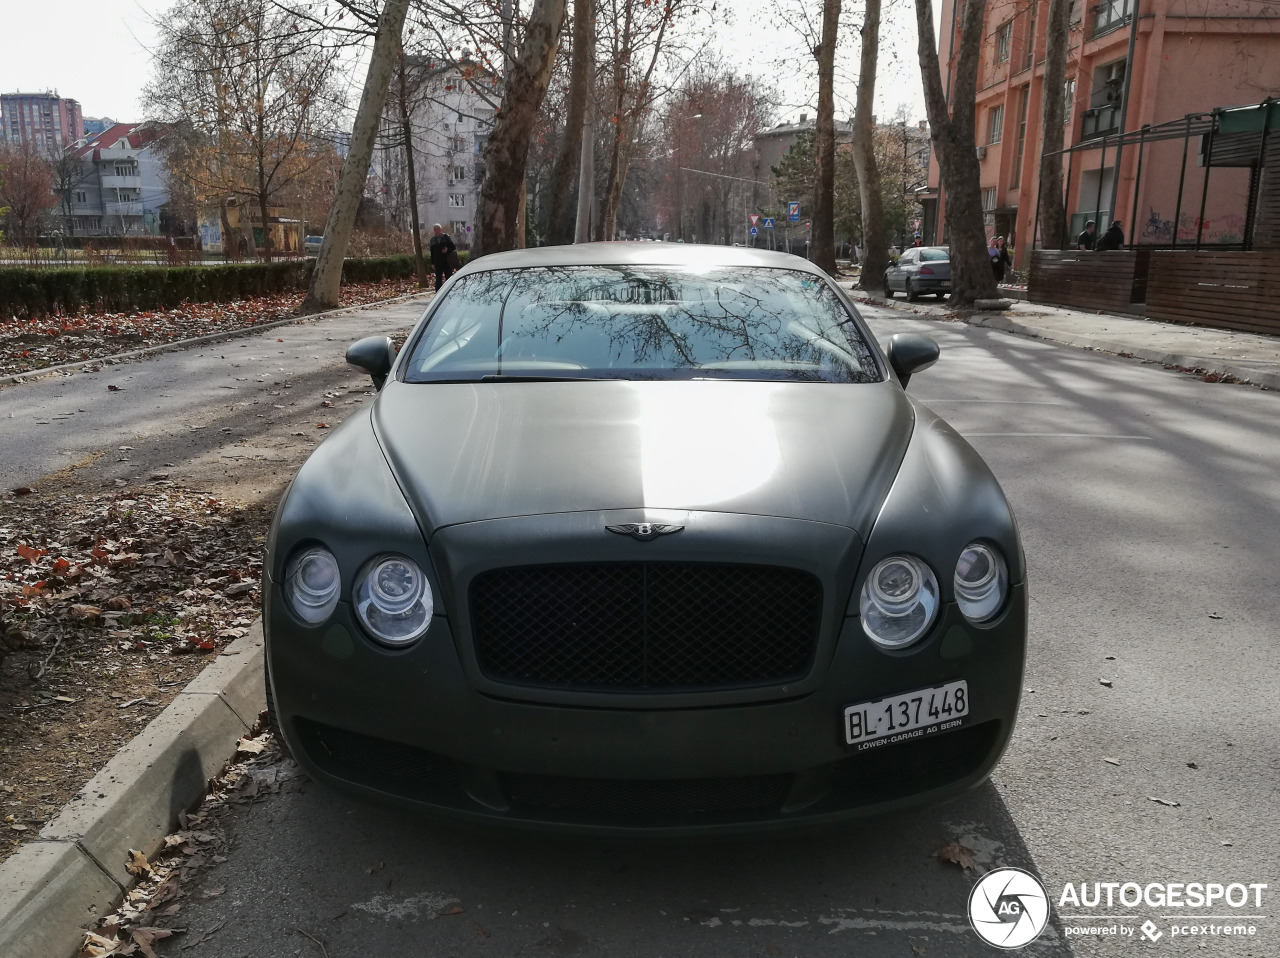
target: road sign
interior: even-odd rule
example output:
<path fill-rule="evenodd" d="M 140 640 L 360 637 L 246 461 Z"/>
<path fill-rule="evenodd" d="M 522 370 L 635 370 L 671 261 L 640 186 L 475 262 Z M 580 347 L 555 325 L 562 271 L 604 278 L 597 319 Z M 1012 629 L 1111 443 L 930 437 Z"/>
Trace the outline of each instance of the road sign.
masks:
<path fill-rule="evenodd" d="M 760 214 L 752 213 L 748 213 L 749 223 L 752 228 L 757 227 L 761 218 Z"/>
<path fill-rule="evenodd" d="M 800 218 L 800 212 L 801 208 L 799 202 L 788 202 L 788 222 L 799 222 Z"/>
<path fill-rule="evenodd" d="M 758 227 L 753 225 L 749 229 L 749 234 L 753 236 L 758 235 L 759 231 Z"/>
<path fill-rule="evenodd" d="M 775 221 L 773 217 L 764 217 L 761 225 L 765 229 L 775 229 Z"/>

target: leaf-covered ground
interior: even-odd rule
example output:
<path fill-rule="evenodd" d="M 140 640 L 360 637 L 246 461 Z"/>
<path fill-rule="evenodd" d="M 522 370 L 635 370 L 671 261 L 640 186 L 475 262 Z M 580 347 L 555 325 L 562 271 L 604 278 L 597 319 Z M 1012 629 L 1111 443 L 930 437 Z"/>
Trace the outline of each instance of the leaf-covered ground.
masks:
<path fill-rule="evenodd" d="M 296 316 L 304 295 L 300 292 L 227 303 L 188 304 L 178 309 L 111 314 L 86 314 L 42 320 L 0 319 L 0 375 L 10 375 L 62 364 L 109 357 L 117 353 L 215 333 L 225 332 Z M 341 290 L 342 307 L 372 303 L 419 291 L 414 280 L 389 280 L 383 282 L 345 285 Z"/>
<path fill-rule="evenodd" d="M 246 508 L 172 485 L 159 476 L 145 488 L 73 494 L 5 494 L 0 502 L 0 860 L 36 833 L 106 762 L 174 697 L 222 647 L 246 633 L 258 611 L 262 548 L 270 515 L 265 507 Z"/>

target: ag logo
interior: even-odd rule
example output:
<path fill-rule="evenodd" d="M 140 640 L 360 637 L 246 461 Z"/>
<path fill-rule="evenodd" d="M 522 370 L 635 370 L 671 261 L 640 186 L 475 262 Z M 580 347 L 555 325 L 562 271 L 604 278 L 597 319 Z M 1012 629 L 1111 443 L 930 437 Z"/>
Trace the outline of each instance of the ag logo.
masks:
<path fill-rule="evenodd" d="M 1039 936 L 1047 924 L 1049 913 L 1049 904 L 1043 885 L 1028 872 L 1015 868 L 999 868 L 988 873 L 976 883 L 969 897 L 968 911 L 971 924 L 975 931 L 985 942 L 1003 949 L 1015 949 L 1027 945 Z"/>

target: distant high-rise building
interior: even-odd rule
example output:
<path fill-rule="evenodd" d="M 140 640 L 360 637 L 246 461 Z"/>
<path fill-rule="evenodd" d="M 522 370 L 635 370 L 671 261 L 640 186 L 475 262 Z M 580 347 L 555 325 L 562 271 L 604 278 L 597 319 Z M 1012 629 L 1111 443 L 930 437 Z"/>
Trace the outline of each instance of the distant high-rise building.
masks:
<path fill-rule="evenodd" d="M 83 117 L 83 137 L 92 137 L 102 133 L 114 126 L 116 121 L 109 117 L 96 118 L 90 117 Z"/>
<path fill-rule="evenodd" d="M 24 93 L 0 94 L 0 142 L 17 143 L 32 143 L 43 152 L 59 153 L 84 136 L 83 118 L 79 102 L 73 99 L 59 97 L 57 93 L 48 91 L 40 93 Z"/>

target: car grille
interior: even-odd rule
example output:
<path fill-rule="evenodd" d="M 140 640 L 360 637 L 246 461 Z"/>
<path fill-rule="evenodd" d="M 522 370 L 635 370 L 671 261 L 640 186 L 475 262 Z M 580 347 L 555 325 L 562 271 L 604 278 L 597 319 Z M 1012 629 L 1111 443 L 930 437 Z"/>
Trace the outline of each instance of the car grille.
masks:
<path fill-rule="evenodd" d="M 822 594 L 821 583 L 811 574 L 795 569 L 745 565 L 622 563 L 557 565 L 492 570 L 477 577 L 471 587 L 472 628 L 478 661 L 485 675 L 500 681 L 554 688 L 617 691 L 694 690 L 777 683 L 798 679 L 810 671 L 819 630 Z"/>

